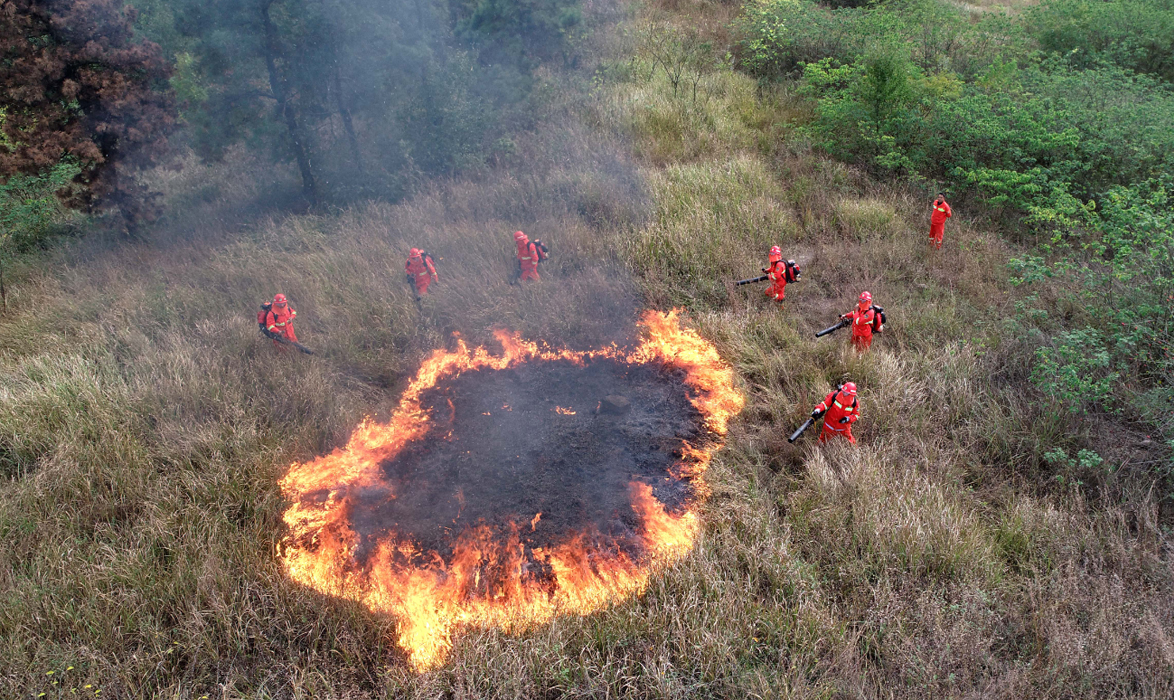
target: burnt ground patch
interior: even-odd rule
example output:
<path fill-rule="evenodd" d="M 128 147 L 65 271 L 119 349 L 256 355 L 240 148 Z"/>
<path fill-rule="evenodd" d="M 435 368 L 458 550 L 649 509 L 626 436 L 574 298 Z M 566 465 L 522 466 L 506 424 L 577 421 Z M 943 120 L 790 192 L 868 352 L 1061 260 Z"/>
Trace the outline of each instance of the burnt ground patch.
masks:
<path fill-rule="evenodd" d="M 431 431 L 382 465 L 387 481 L 394 485 L 395 497 L 352 500 L 351 522 L 363 542 L 357 555 L 361 560 L 371 545 L 392 531 L 447 559 L 457 536 L 472 525 L 486 525 L 503 533 L 515 526 L 527 548 L 557 546 L 575 533 L 588 533 L 607 546 L 625 549 L 640 524 L 630 505 L 629 482 L 639 481 L 652 485 L 654 496 L 671 512 L 681 510 L 693 495 L 690 482 L 669 478 L 668 470 L 679 458 L 683 440 L 696 440 L 704 430 L 702 415 L 690 402 L 683 372 L 658 365 L 629 365 L 609 359 L 595 359 L 579 367 L 568 361 L 529 362 L 510 369 L 468 371 L 423 393 L 421 405 L 431 415 Z M 607 396 L 626 397 L 631 408 L 618 416 L 597 410 Z M 532 531 L 531 521 L 537 513 L 543 514 Z"/>

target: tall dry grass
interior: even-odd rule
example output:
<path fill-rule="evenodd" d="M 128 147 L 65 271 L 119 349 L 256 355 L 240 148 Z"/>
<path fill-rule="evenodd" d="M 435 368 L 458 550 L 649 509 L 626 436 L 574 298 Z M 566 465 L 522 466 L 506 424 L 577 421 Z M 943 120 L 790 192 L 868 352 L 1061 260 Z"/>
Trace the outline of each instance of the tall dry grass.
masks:
<path fill-rule="evenodd" d="M 569 99 L 548 125 L 523 141 L 517 162 L 476 178 L 435 185 L 402 205 L 371 204 L 332 214 L 291 216 L 240 203 L 280 191 L 282 174 L 188 168 L 165 184 L 174 212 L 158 242 L 131 246 L 92 239 L 23 274 L 11 312 L 0 322 L 0 595 L 0 695 L 199 698 L 522 697 L 1170 697 L 1174 692 L 1174 610 L 1168 514 L 1148 469 L 1125 466 L 1097 483 L 1060 483 L 1043 453 L 1115 436 L 1111 454 L 1127 464 L 1141 438 L 1135 426 L 1077 419 L 1042 402 L 1029 385 L 1031 339 L 1015 323 L 1017 293 L 1000 270 L 1014 250 L 963 208 L 948 225 L 945 251 L 926 251 L 925 197 L 821 157 L 792 127 L 807 111 L 784 87 L 765 91 L 725 67 L 702 67 L 700 101 L 678 95 L 641 50 L 637 32 L 650 12 L 724 42 L 730 5 L 676 1 L 642 9 L 604 37 L 593 93 L 566 76 Z M 458 333 L 483 343 L 499 325 L 581 346 L 622 339 L 641 306 L 681 305 L 738 371 L 750 400 L 709 472 L 714 492 L 696 552 L 654 581 L 646 594 L 588 618 L 565 618 L 520 634 L 468 629 L 443 669 L 414 676 L 394 649 L 395 622 L 289 583 L 274 558 L 283 509 L 276 482 L 288 464 L 338 446 L 365 414 L 385 415 L 420 358 Z M 862 386 L 858 448 L 784 439 L 828 389 L 847 377 Z M 889 314 L 890 326 L 865 357 L 847 350 L 844 336 L 812 339 L 866 287 Z M 254 330 L 254 305 L 280 289 L 298 309 L 298 334 L 317 356 L 278 353 Z M 772 242 L 805 266 L 782 311 L 732 280 L 754 274 Z M 511 287 L 510 232 L 519 228 L 550 241 L 554 255 L 539 286 Z M 436 255 L 442 282 L 417 310 L 402 279 L 403 255 L 413 245 Z"/>

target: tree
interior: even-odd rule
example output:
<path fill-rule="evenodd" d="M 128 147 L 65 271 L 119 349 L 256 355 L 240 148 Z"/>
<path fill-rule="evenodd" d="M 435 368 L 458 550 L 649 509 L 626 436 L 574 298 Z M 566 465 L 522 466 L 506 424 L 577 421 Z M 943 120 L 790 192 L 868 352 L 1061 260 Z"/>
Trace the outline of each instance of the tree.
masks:
<path fill-rule="evenodd" d="M 311 203 L 330 198 L 343 170 L 361 169 L 362 160 L 371 160 L 373 168 L 398 160 L 362 138 L 363 133 L 396 136 L 383 121 L 400 106 L 394 100 L 421 79 L 421 66 L 431 60 L 425 42 L 431 32 L 419 25 L 437 23 L 434 0 L 411 3 L 389 3 L 373 0 L 152 0 L 153 30 L 168 41 L 168 48 L 189 62 L 191 76 L 200 84 L 200 102 L 185 105 L 185 115 L 192 128 L 192 145 L 198 154 L 209 160 L 219 159 L 230 145 L 244 141 L 253 151 L 265 151 L 276 160 L 296 162 L 304 195 Z M 335 125 L 344 133 L 345 149 L 334 142 Z M 398 148 L 399 137 L 390 140 Z"/>
<path fill-rule="evenodd" d="M 874 132 L 878 138 L 885 135 L 886 125 L 893 112 L 911 98 L 912 92 L 909 83 L 909 66 L 906 58 L 891 52 L 886 52 L 871 58 L 867 61 L 864 77 L 860 85 L 861 98 L 872 118 Z"/>
<path fill-rule="evenodd" d="M 150 26 L 168 45 L 168 51 L 186 66 L 183 78 L 198 83 L 201 102 L 184 104 L 185 118 L 194 129 L 192 145 L 205 158 L 217 160 L 232 143 L 242 140 L 264 143 L 297 162 L 305 196 L 311 202 L 317 201 L 319 180 L 315 155 L 305 124 L 305 113 L 312 98 L 292 84 L 299 48 L 290 44 L 288 27 L 304 28 L 303 3 L 290 0 L 171 0 L 149 4 L 153 21 Z"/>
<path fill-rule="evenodd" d="M 313 202 L 399 197 L 417 179 L 481 166 L 508 133 L 506 126 L 526 128 L 527 98 L 533 80 L 525 66 L 496 64 L 485 58 L 492 40 L 471 29 L 470 38 L 459 39 L 453 28 L 460 20 L 447 0 L 418 0 L 390 3 L 385 0 L 146 0 L 150 22 L 143 23 L 176 56 L 181 94 L 193 96 L 182 106 L 194 150 L 205 159 L 218 160 L 232 144 L 244 143 L 255 153 L 263 152 L 277 162 L 296 162 L 306 200 Z M 508 21 L 492 22 L 494 32 L 510 29 Z M 533 23 L 532 12 L 514 18 Z"/>
<path fill-rule="evenodd" d="M 131 230 L 150 212 L 146 188 L 134 181 L 130 170 L 156 161 L 166 149 L 167 137 L 177 121 L 174 100 L 167 81 L 172 72 L 155 43 L 137 41 L 132 30 L 136 12 L 118 0 L 8 0 L 0 6 L 0 81 L 6 88 L 0 95 L 0 179 L 20 173 L 34 175 L 49 171 L 65 158 L 71 157 L 81 166 L 74 181 L 78 184 L 63 195 L 68 206 L 89 211 L 110 206 L 119 208 Z"/>
<path fill-rule="evenodd" d="M 579 0 L 453 0 L 453 13 L 460 18 L 458 24 L 462 32 L 480 44 L 489 61 L 510 60 L 520 61 L 528 59 L 549 60 L 566 51 L 569 37 L 583 21 Z"/>

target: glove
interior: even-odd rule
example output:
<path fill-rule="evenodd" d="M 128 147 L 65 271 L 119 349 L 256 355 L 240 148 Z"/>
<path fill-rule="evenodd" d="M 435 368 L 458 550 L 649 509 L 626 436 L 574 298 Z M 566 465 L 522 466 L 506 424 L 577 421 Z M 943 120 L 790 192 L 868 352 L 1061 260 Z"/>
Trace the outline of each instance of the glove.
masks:
<path fill-rule="evenodd" d="M 837 421 L 841 424 L 845 424 L 849 422 L 850 418 L 846 416 Z"/>
<path fill-rule="evenodd" d="M 817 418 L 823 413 L 818 409 L 814 409 L 816 410 L 813 410 L 811 414 L 810 414 L 812 418 Z"/>

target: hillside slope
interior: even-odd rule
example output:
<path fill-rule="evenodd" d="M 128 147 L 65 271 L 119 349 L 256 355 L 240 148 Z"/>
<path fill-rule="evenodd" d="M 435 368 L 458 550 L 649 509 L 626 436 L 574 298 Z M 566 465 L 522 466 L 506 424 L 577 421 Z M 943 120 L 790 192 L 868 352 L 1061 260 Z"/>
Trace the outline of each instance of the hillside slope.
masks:
<path fill-rule="evenodd" d="M 1168 457 L 1147 443 L 1141 427 L 1053 410 L 1030 386 L 1033 337 L 1017 315 L 1022 294 L 1000 272 L 1015 250 L 979 218 L 961 210 L 950 222 L 943 252 L 925 250 L 925 198 L 817 154 L 793 125 L 808 107 L 785 87 L 764 90 L 722 60 L 672 73 L 691 27 L 722 57 L 738 7 L 705 0 L 667 0 L 627 11 L 596 40 L 592 73 L 550 77 L 561 100 L 547 124 L 521 143 L 516 159 L 481 178 L 438 184 L 401 205 L 370 204 L 333 215 L 256 217 L 239 236 L 215 235 L 217 211 L 234 209 L 241 175 L 192 168 L 165 185 L 171 202 L 206 201 L 168 224 L 179 238 L 147 245 L 105 245 L 96 239 L 59 252 L 43 270 L 26 270 L 0 327 L 0 529 L 0 696 L 114 697 L 1170 697 L 1174 692 L 1174 588 L 1169 529 L 1151 464 Z M 273 553 L 282 535 L 280 477 L 289 465 L 340 445 L 365 415 L 385 416 L 420 358 L 456 333 L 487 344 L 496 326 L 582 348 L 627 337 L 640 307 L 681 307 L 739 372 L 749 403 L 711 467 L 705 530 L 694 553 L 653 582 L 646 594 L 588 618 L 565 618 L 521 634 L 468 630 L 443 668 L 416 676 L 393 645 L 395 623 L 351 603 L 330 600 L 287 581 Z M 830 388 L 847 377 L 861 385 L 858 447 L 785 439 Z M 865 288 L 887 310 L 890 326 L 866 356 L 850 352 L 842 335 L 813 340 Z M 317 357 L 278 355 L 254 330 L 254 304 L 280 288 L 299 310 L 299 335 Z M 805 269 L 782 310 L 734 280 L 755 274 L 774 242 Z M 518 227 L 551 242 L 554 256 L 539 286 L 510 287 L 510 233 Z M 1117 469 L 1095 488 L 1064 481 L 1043 454 L 1095 443 Z M 401 279 L 404 250 L 417 244 L 437 256 L 442 282 L 418 311 Z M 209 177 L 223 180 L 219 190 L 194 198 Z"/>

